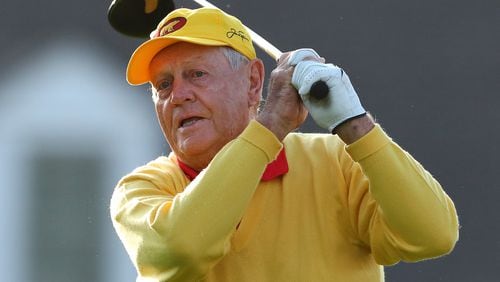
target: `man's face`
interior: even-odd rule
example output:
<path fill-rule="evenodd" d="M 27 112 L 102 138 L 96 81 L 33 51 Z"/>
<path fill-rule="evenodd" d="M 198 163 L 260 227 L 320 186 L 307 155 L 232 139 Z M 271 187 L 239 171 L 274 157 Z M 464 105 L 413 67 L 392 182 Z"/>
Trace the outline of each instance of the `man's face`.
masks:
<path fill-rule="evenodd" d="M 249 94 L 251 86 L 249 64 L 244 65 L 235 71 L 231 67 L 221 48 L 204 46 L 186 43 L 177 43 L 162 50 L 152 61 L 150 65 L 151 82 L 153 89 L 156 93 L 155 104 L 156 110 L 161 127 L 167 140 L 175 154 L 184 162 L 194 168 L 199 170 L 205 167 L 222 147 L 241 133 L 248 124 L 252 115 L 252 110 L 258 101 Z"/>

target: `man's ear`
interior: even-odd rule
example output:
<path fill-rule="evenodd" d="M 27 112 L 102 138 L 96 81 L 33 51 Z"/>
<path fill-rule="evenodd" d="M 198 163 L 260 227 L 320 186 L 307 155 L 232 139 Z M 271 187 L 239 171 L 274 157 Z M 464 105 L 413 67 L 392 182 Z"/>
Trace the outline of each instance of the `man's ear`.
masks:
<path fill-rule="evenodd" d="M 265 69 L 262 60 L 257 58 L 250 61 L 249 64 L 249 77 L 250 83 L 248 92 L 249 98 L 249 106 L 258 106 L 262 97 L 263 84 L 264 84 Z"/>

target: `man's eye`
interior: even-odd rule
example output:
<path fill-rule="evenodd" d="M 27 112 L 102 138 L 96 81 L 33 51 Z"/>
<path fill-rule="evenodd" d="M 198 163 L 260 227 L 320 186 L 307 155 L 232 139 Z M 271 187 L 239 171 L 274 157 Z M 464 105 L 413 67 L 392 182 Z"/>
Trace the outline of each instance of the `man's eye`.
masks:
<path fill-rule="evenodd" d="M 171 86 L 171 82 L 166 80 L 164 80 L 157 84 L 156 90 L 159 91 L 169 88 Z"/>
<path fill-rule="evenodd" d="M 193 73 L 193 77 L 198 78 L 203 77 L 206 73 L 202 71 L 194 71 Z"/>

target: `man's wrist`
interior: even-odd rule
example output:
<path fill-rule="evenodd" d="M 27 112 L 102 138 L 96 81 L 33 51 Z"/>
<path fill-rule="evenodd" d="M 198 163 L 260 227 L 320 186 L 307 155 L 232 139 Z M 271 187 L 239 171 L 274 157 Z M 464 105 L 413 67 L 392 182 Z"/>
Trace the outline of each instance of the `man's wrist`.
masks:
<path fill-rule="evenodd" d="M 281 141 L 285 138 L 288 133 L 288 131 L 279 125 L 279 122 L 273 122 L 273 120 L 269 115 L 271 114 L 261 113 L 256 119 L 257 121 L 273 133 L 279 141 Z"/>
<path fill-rule="evenodd" d="M 349 119 L 343 122 L 335 128 L 332 132 L 332 134 L 336 134 L 347 144 L 353 143 L 365 135 L 374 128 L 375 124 L 375 120 L 373 118 L 369 113 L 364 113 L 366 114 L 359 115 Z"/>

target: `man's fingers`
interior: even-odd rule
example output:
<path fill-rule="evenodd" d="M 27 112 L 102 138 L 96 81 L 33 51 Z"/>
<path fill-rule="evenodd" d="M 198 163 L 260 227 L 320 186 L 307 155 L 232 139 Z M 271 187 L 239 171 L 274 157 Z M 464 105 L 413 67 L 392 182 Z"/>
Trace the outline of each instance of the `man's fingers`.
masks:
<path fill-rule="evenodd" d="M 277 63 L 278 68 L 279 66 L 283 66 L 284 64 L 288 64 L 288 61 L 291 54 L 291 52 L 284 52 L 286 53 L 282 53 L 282 55 L 278 58 Z"/>
<path fill-rule="evenodd" d="M 299 62 L 307 60 L 313 61 L 324 62 L 324 59 L 321 58 L 317 52 L 312 49 L 308 48 L 302 48 L 304 49 L 299 49 L 292 52 L 288 60 L 289 64 L 294 66 L 298 64 Z"/>

